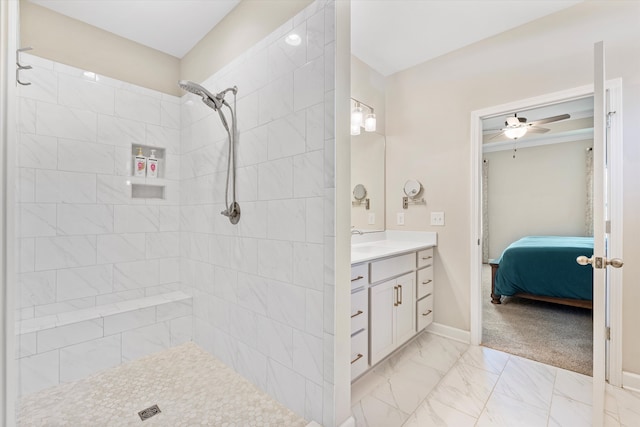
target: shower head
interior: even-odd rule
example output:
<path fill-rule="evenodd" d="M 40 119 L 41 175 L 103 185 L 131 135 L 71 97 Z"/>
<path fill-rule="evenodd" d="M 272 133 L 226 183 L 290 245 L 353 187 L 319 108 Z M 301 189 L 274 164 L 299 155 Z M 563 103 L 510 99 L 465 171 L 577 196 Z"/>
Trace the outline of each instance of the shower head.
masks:
<path fill-rule="evenodd" d="M 178 83 L 181 88 L 186 91 L 199 96 L 202 97 L 202 101 L 208 106 L 213 109 L 217 111 L 222 107 L 222 100 L 219 95 L 215 95 L 210 92 L 201 85 L 191 81 L 185 80 L 180 80 Z"/>

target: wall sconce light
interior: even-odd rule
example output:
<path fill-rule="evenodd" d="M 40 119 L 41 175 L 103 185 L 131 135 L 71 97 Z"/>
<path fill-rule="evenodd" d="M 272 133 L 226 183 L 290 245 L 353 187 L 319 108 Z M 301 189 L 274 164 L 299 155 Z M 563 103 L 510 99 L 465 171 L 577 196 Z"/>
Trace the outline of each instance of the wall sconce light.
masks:
<path fill-rule="evenodd" d="M 376 132 L 376 116 L 373 107 L 370 106 L 354 98 L 350 98 L 353 102 L 354 106 L 351 111 L 351 135 L 360 135 L 360 128 L 363 127 L 366 132 Z M 363 106 L 369 109 L 369 111 L 365 116 Z"/>

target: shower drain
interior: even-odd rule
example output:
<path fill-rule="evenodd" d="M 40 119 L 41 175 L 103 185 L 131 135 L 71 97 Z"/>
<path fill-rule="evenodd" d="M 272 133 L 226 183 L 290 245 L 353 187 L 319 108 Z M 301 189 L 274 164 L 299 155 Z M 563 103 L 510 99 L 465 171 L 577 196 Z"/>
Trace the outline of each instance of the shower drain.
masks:
<path fill-rule="evenodd" d="M 157 414 L 161 412 L 157 404 L 147 408 L 139 412 L 138 413 L 142 421 L 146 420 Z"/>

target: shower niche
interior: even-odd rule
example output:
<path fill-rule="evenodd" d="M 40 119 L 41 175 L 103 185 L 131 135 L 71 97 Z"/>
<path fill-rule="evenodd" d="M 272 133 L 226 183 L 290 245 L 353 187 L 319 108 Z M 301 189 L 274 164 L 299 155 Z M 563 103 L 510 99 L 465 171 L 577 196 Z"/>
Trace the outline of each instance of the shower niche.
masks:
<path fill-rule="evenodd" d="M 165 148 L 140 144 L 131 144 L 131 165 L 130 169 L 131 183 L 131 197 L 137 199 L 165 199 L 165 186 L 164 182 L 166 161 L 166 152 Z M 136 176 L 136 156 L 140 153 L 139 148 L 147 162 L 153 151 L 154 156 L 157 161 L 157 171 L 155 177 L 150 176 L 146 169 L 143 176 Z"/>

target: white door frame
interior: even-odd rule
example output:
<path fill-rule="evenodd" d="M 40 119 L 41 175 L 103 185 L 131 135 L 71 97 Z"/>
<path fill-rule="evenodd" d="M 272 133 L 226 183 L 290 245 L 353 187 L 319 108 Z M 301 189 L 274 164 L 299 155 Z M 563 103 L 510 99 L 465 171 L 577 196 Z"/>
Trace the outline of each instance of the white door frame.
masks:
<path fill-rule="evenodd" d="M 470 282 L 470 339 L 472 345 L 480 345 L 482 341 L 482 293 L 481 284 L 482 252 L 481 248 L 482 236 L 481 220 L 482 210 L 481 172 L 482 168 L 482 118 L 503 114 L 508 114 L 514 111 L 535 108 L 586 97 L 593 96 L 594 88 L 592 84 L 478 110 L 471 112 L 471 201 Z M 611 116 L 612 131 L 611 136 L 611 210 L 611 226 L 612 256 L 622 258 L 622 91 L 622 79 L 607 80 L 606 86 L 610 94 L 609 110 L 617 112 Z M 610 277 L 610 291 L 609 298 L 611 337 L 609 348 L 608 370 L 610 384 L 617 386 L 622 385 L 622 271 L 612 271 Z M 596 364 L 605 362 L 593 360 Z"/>

